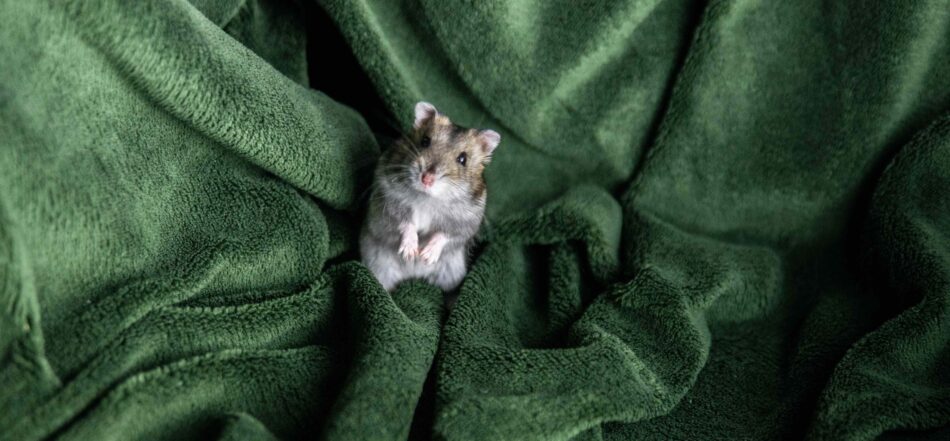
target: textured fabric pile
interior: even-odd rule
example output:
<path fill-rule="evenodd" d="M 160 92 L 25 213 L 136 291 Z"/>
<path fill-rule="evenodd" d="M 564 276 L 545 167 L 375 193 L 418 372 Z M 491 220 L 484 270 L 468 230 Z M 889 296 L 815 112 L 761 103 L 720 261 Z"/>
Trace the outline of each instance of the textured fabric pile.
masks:
<path fill-rule="evenodd" d="M 42 1 L 0 0 L 0 440 L 251 439 L 642 440 L 699 439 L 950 440 L 950 1 L 873 2 L 657 0 L 603 1 L 290 0 Z M 454 310 L 444 308 L 442 292 L 421 282 L 410 282 L 389 296 L 359 262 L 356 243 L 373 162 L 394 134 L 409 127 L 418 100 L 430 101 L 461 125 L 497 129 L 503 140 L 488 170 L 488 217 Z"/>

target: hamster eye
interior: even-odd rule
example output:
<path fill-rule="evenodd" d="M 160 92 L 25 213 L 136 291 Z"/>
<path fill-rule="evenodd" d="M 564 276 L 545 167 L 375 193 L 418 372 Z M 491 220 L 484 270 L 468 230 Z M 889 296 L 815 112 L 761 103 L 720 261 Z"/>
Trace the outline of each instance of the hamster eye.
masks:
<path fill-rule="evenodd" d="M 420 141 L 420 146 L 424 148 L 429 147 L 429 146 L 431 142 L 430 138 L 428 136 L 424 136 Z"/>
<path fill-rule="evenodd" d="M 464 166 L 466 165 L 467 155 L 467 154 L 463 152 L 458 156 L 456 161 L 460 164 Z"/>

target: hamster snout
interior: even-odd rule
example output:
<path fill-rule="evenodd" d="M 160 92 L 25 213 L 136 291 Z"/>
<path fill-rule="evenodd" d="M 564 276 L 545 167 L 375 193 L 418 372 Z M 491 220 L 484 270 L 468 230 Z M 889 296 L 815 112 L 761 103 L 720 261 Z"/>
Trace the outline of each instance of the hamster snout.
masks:
<path fill-rule="evenodd" d="M 423 172 L 422 172 L 420 180 L 424 188 L 428 189 L 431 188 L 437 178 L 438 178 L 435 166 L 431 166 Z"/>

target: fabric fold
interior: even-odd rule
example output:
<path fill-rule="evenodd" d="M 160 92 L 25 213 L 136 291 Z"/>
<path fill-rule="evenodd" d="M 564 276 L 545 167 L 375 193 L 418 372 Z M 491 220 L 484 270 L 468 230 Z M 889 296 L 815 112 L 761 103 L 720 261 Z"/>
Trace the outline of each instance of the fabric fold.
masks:
<path fill-rule="evenodd" d="M 0 440 L 79 439 L 498 439 L 555 440 L 783 439 L 846 440 L 946 438 L 950 419 L 948 360 L 950 129 L 950 8 L 945 0 L 900 2 L 858 7 L 846 3 L 664 0 L 568 2 L 466 2 L 451 0 L 0 1 L 0 378 Z M 436 288 L 414 280 L 389 295 L 360 263 L 356 243 L 373 164 L 387 135 L 410 127 L 414 102 L 430 101 L 461 125 L 497 129 L 503 140 L 487 169 L 488 215 L 452 310 Z"/>

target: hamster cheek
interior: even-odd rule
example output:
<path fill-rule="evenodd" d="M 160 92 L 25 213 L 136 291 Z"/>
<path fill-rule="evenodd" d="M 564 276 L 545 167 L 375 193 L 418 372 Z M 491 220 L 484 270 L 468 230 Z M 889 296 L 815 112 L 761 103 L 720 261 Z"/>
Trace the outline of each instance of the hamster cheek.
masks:
<path fill-rule="evenodd" d="M 463 180 L 450 178 L 446 178 L 443 186 L 442 195 L 444 198 L 455 199 L 463 198 L 468 192 L 468 183 Z"/>
<path fill-rule="evenodd" d="M 454 194 L 453 190 L 454 190 L 453 185 L 448 178 L 443 177 L 443 178 L 436 181 L 431 188 L 430 191 L 433 196 L 440 198 L 451 198 Z"/>

